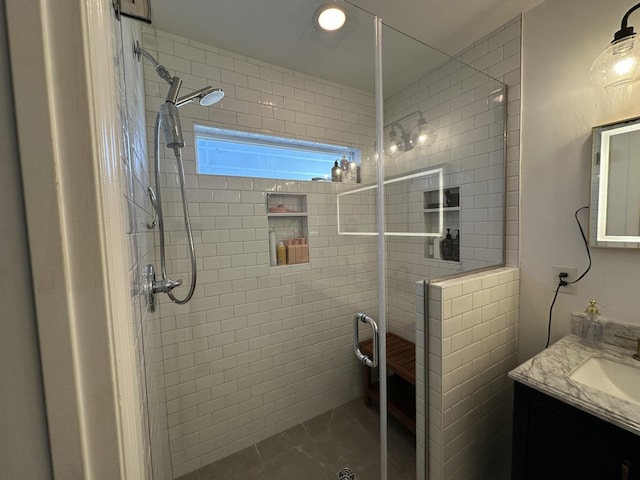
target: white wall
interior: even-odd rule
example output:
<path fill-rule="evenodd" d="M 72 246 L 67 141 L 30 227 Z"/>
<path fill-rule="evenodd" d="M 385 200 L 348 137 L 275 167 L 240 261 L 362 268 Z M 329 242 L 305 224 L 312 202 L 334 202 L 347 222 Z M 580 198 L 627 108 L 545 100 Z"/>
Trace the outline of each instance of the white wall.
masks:
<path fill-rule="evenodd" d="M 13 105 L 4 10 L 4 1 L 0 7 L 0 92 L 4 107 L 0 112 L 0 204 L 8 207 L 0 209 L 0 289 L 3 293 L 4 299 L 0 317 L 0 385 L 2 385 L 0 423 L 0 479 L 29 478 L 47 479 L 52 478 L 36 321 L 32 287 L 27 235 Z"/>
<path fill-rule="evenodd" d="M 556 0 L 543 3 L 523 16 L 523 89 L 522 112 L 520 265 L 521 269 L 520 338 L 520 360 L 527 359 L 545 347 L 549 309 L 557 283 L 552 266 L 576 266 L 579 274 L 587 267 L 587 256 L 573 215 L 578 208 L 589 204 L 591 128 L 598 125 L 640 115 L 640 85 L 606 91 L 592 85 L 588 75 L 591 62 L 610 42 L 624 14 L 633 3 L 626 0 Z M 592 249 L 593 267 L 589 273 L 576 287 L 577 295 L 560 294 L 553 311 L 552 342 L 569 332 L 570 312 L 585 308 L 591 297 L 603 305 L 602 313 L 610 318 L 640 325 L 640 317 L 636 315 L 638 290 L 640 283 L 640 250 Z M 638 22 L 640 16 L 637 12 L 631 16 L 630 23 Z M 586 227 L 588 218 L 586 214 L 581 217 Z"/>

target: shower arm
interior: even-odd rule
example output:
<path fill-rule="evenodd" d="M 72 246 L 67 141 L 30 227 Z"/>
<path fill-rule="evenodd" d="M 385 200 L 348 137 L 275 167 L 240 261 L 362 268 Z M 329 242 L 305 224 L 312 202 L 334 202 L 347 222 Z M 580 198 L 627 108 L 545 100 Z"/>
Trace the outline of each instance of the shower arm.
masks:
<path fill-rule="evenodd" d="M 134 53 L 139 61 L 141 55 L 145 57 L 153 66 L 156 72 L 161 79 L 171 86 L 174 84 L 174 79 L 177 78 L 172 76 L 165 66 L 161 64 L 148 52 L 140 46 L 139 41 L 136 41 L 134 48 Z"/>
<path fill-rule="evenodd" d="M 166 101 L 172 103 L 178 107 L 189 103 L 198 98 L 207 87 L 191 92 L 191 93 L 178 98 L 178 93 L 182 83 L 181 77 L 172 76 L 166 67 L 158 62 L 151 54 L 140 46 L 137 40 L 133 50 L 138 60 L 143 56 L 152 64 L 159 77 L 171 86 L 167 95 Z"/>

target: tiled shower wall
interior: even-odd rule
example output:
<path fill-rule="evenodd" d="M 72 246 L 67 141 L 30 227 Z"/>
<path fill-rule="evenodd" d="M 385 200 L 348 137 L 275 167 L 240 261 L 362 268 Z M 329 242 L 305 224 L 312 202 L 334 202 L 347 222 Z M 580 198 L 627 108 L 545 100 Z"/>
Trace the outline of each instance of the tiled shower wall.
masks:
<path fill-rule="evenodd" d="M 122 180 L 124 209 L 129 247 L 130 283 L 132 291 L 131 303 L 136 354 L 139 392 L 141 401 L 140 408 L 145 443 L 144 448 L 146 459 L 146 479 L 168 480 L 173 478 L 170 464 L 164 378 L 160 332 L 160 318 L 158 313 L 150 313 L 140 287 L 141 275 L 145 265 L 152 263 L 157 265 L 154 250 L 154 234 L 146 225 L 152 218 L 152 209 L 145 190 L 148 183 L 147 154 L 143 80 L 142 68 L 133 55 L 134 40 L 141 39 L 140 23 L 122 16 L 121 22 L 116 22 L 118 53 L 115 61 L 118 74 L 119 100 L 119 119 L 122 127 L 121 146 L 124 178 Z"/>
<path fill-rule="evenodd" d="M 520 139 L 521 59 L 522 17 L 518 16 L 498 29 L 479 40 L 459 54 L 458 58 L 462 61 L 500 81 L 507 86 L 506 167 L 506 208 L 505 265 L 518 266 L 519 206 Z"/>
<path fill-rule="evenodd" d="M 429 360 L 429 470 L 431 480 L 459 480 L 508 479 L 510 462 L 512 395 L 512 383 L 506 374 L 517 365 L 519 286 L 519 269 L 512 267 L 505 267 L 458 278 L 428 284 Z"/>
<path fill-rule="evenodd" d="M 377 315 L 376 238 L 337 236 L 337 193 L 357 186 L 319 182 L 294 182 L 196 174 L 193 123 L 350 146 L 366 150 L 373 145 L 374 115 L 372 95 L 148 28 L 143 35 L 143 46 L 183 80 L 183 93 L 208 84 L 225 89 L 223 101 L 209 108 L 189 104 L 179 109 L 187 146 L 183 149 L 189 204 L 198 261 L 198 284 L 192 301 L 182 306 L 162 302 L 162 336 L 167 388 L 171 452 L 175 476 L 183 475 L 361 395 L 361 368 L 352 353 L 352 318 L 359 311 Z M 266 192 L 295 192 L 307 195 L 310 264 L 269 267 Z M 163 200 L 168 217 L 168 270 L 172 278 L 183 278 L 188 285 L 190 272 L 175 176 L 175 160 L 171 156 L 162 160 Z M 167 86 L 160 81 L 152 68 L 145 64 L 145 86 L 147 97 L 147 125 L 153 125 L 158 107 L 164 100 Z M 177 290 L 177 297 L 185 296 L 185 287 Z M 173 155 L 162 146 L 163 155 Z"/>

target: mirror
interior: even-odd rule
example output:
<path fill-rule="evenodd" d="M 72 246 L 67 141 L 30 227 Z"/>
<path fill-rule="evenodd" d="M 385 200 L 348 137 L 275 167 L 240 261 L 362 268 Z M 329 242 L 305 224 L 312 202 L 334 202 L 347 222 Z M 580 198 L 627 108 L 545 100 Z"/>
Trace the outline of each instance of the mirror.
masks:
<path fill-rule="evenodd" d="M 592 247 L 640 248 L 640 117 L 630 119 L 593 128 L 593 148 L 592 163 L 589 242 Z"/>

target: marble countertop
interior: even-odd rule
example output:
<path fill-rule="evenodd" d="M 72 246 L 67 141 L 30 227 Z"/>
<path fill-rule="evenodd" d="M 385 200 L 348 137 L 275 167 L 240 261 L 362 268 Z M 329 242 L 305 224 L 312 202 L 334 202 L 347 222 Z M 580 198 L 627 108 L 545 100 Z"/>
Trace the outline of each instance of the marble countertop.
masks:
<path fill-rule="evenodd" d="M 635 367 L 640 367 L 640 362 L 632 359 L 633 351 L 606 344 L 599 348 L 595 348 L 582 344 L 576 335 L 568 335 L 511 371 L 508 376 L 512 379 L 589 413 L 640 436 L 640 405 L 623 400 L 577 382 L 569 378 L 574 369 L 591 356 L 598 355 L 626 363 Z"/>

